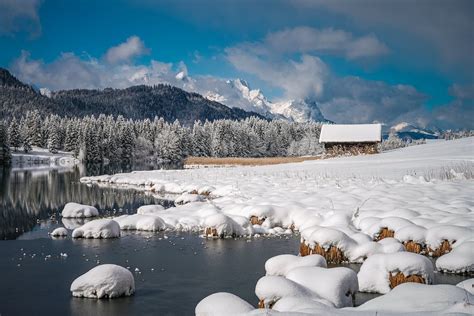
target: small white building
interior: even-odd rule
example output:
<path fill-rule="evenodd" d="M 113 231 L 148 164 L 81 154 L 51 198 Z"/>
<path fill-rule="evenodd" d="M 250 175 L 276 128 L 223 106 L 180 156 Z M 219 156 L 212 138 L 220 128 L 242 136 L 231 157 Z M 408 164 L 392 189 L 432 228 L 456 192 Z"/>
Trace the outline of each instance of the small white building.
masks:
<path fill-rule="evenodd" d="M 366 154 L 378 153 L 378 145 L 382 139 L 382 131 L 381 124 L 326 124 L 322 126 L 319 142 L 324 145 L 327 153 L 332 155 L 351 154 L 355 155 L 363 153 Z"/>

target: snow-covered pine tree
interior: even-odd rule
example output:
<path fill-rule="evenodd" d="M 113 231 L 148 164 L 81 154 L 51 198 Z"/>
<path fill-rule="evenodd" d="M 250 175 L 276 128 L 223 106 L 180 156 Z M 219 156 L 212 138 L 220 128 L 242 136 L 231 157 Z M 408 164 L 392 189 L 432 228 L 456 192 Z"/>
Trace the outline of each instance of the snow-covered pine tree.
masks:
<path fill-rule="evenodd" d="M 10 151 L 8 145 L 8 133 L 6 125 L 2 122 L 0 122 L 0 165 L 6 165 L 10 163 L 11 158 Z"/>
<path fill-rule="evenodd" d="M 9 125 L 8 132 L 9 138 L 8 136 L 9 144 L 12 148 L 13 146 L 14 151 L 16 151 L 21 147 L 23 143 L 20 131 L 19 125 L 16 119 L 17 118 L 13 118 Z"/>

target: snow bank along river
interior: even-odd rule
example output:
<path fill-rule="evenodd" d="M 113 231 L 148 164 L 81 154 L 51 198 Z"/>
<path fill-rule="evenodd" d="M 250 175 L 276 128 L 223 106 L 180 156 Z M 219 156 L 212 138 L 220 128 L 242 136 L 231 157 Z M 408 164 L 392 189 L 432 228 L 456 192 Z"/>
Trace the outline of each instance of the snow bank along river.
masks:
<path fill-rule="evenodd" d="M 189 276 L 177 287 L 155 283 L 156 288 L 141 285 L 137 280 L 136 295 L 113 303 L 84 303 L 71 298 L 71 307 L 83 311 L 86 306 L 127 306 L 132 311 L 145 311 L 135 303 L 150 299 L 155 300 L 149 311 L 189 314 L 201 299 L 214 292 L 232 292 L 256 307 L 259 299 L 263 306 L 287 312 L 305 305 L 313 314 L 321 308 L 338 308 L 352 304 L 349 298 L 360 288 L 389 295 L 398 300 L 408 293 L 414 298 L 427 289 L 415 286 L 397 285 L 407 279 L 427 284 L 438 283 L 455 283 L 469 278 L 474 266 L 473 241 L 473 180 L 474 140 L 471 138 L 412 147 L 378 155 L 341 158 L 273 166 L 245 167 L 210 169 L 146 171 L 81 178 L 82 183 L 109 190 L 118 187 L 131 188 L 150 193 L 176 194 L 175 208 L 142 208 L 134 215 L 109 212 L 100 212 L 120 224 L 121 237 L 112 239 L 61 239 L 34 241 L 41 244 L 33 253 L 20 250 L 8 243 L 9 254 L 0 262 L 9 269 L 27 269 L 18 259 L 40 254 L 45 263 L 52 258 L 67 266 L 69 262 L 86 262 L 88 269 L 83 266 L 72 274 L 68 268 L 66 287 L 77 277 L 98 263 L 112 263 L 133 269 L 139 280 L 146 270 L 129 264 L 130 260 L 137 259 L 133 252 L 166 245 L 175 250 L 189 251 L 189 258 L 170 257 L 165 250 L 154 254 L 155 264 L 147 264 L 149 279 L 156 279 L 155 273 L 162 260 L 173 262 L 191 274 L 180 272 L 178 279 Z M 285 253 L 307 255 L 318 253 L 323 256 L 330 268 L 318 267 L 302 272 L 290 270 L 283 275 L 263 277 L 265 261 L 273 256 Z M 348 283 L 330 277 L 334 265 L 345 266 L 362 271 L 354 278 L 355 272 L 346 271 L 348 280 L 358 280 L 343 294 L 338 284 Z M 457 306 L 458 293 L 451 288 L 432 287 L 433 297 L 438 297 L 443 291 L 452 293 L 453 299 L 437 310 L 469 311 L 471 306 Z M 333 292 L 326 293 L 305 283 L 300 275 L 307 272 L 331 282 Z M 233 240 L 208 240 L 198 238 L 189 231 L 216 237 L 246 237 Z M 167 302 L 175 307 L 163 310 L 156 300 L 174 293 L 173 299 Z M 206 256 L 200 270 L 194 270 L 201 252 L 212 251 L 212 255 Z M 212 306 L 218 307 L 212 297 L 199 306 L 212 313 Z M 374 303 L 361 309 L 371 313 L 382 309 L 384 304 Z M 41 248 L 53 249 L 64 244 L 68 250 L 62 248 L 53 253 L 40 252 Z M 79 252 L 78 245 L 83 249 L 92 247 L 98 256 Z M 283 284 L 283 291 L 279 293 L 268 292 L 276 284 Z M 239 308 L 248 305 L 231 297 L 230 302 Z M 130 241 L 129 248 L 116 246 Z M 360 301 L 363 295 L 356 293 L 355 299 Z M 109 249 L 112 253 L 100 259 Z M 229 297 L 218 296 L 225 302 Z M 83 202 L 71 198 L 70 202 Z M 187 241 L 179 247 L 181 239 Z M 63 252 L 69 252 L 65 259 Z"/>
<path fill-rule="evenodd" d="M 280 236 L 291 235 L 295 230 L 301 233 L 300 255 L 320 254 L 330 263 L 361 263 L 367 260 L 366 268 L 359 275 L 359 283 L 364 291 L 386 293 L 398 285 L 407 281 L 432 284 L 434 269 L 448 273 L 471 274 L 474 270 L 474 219 L 473 184 L 474 138 L 456 140 L 411 147 L 377 155 L 340 158 L 274 166 L 185 170 L 149 171 L 81 178 L 82 183 L 95 183 L 106 186 L 131 186 L 145 191 L 181 194 L 175 201 L 178 206 L 164 210 L 159 209 L 149 214 L 148 221 L 157 216 L 166 228 L 181 231 L 199 231 L 208 236 L 223 237 L 273 235 Z M 116 221 L 136 222 L 145 219 L 135 215 L 124 215 Z M 423 255 L 435 258 L 435 266 Z"/>

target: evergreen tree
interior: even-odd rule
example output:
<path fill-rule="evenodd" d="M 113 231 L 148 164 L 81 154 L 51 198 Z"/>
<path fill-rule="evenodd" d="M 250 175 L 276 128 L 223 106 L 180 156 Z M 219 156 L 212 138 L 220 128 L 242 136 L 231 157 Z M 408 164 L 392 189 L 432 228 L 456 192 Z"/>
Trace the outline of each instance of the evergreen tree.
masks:
<path fill-rule="evenodd" d="M 22 146 L 22 139 L 18 123 L 16 119 L 17 118 L 13 118 L 9 126 L 8 132 L 9 138 L 8 136 L 9 141 L 9 145 L 14 148 L 15 152 L 16 151 Z"/>
<path fill-rule="evenodd" d="M 10 151 L 8 145 L 8 132 L 6 127 L 3 122 L 0 122 L 0 165 L 8 165 L 11 159 Z"/>

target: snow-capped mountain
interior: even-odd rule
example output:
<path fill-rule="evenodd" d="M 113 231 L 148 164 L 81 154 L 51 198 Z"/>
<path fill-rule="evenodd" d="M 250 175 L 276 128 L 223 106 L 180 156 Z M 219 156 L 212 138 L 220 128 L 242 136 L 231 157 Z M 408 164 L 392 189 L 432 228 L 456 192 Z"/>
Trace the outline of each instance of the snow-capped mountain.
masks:
<path fill-rule="evenodd" d="M 401 138 L 405 140 L 429 139 L 435 139 L 439 137 L 439 132 L 431 130 L 432 129 L 423 128 L 407 122 L 401 122 L 392 126 L 388 129 L 386 129 L 384 134 L 388 135 L 390 133 L 395 133 Z"/>

